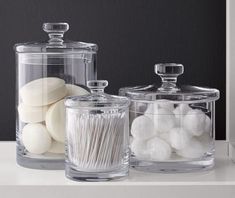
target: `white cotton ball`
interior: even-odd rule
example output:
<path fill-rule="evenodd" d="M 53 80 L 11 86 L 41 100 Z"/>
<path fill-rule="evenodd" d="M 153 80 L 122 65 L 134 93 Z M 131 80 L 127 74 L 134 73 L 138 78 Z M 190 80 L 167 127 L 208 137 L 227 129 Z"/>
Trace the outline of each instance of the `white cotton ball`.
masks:
<path fill-rule="evenodd" d="M 194 158 L 198 158 L 202 157 L 205 152 L 205 149 L 201 142 L 200 143 L 197 139 L 193 138 L 192 138 L 189 144 L 184 148 L 180 150 L 176 150 L 176 153 L 181 156 L 187 158 L 193 159 Z"/>
<path fill-rule="evenodd" d="M 204 132 L 206 133 L 210 133 L 208 134 L 212 133 L 212 124 L 211 120 L 207 115 L 205 119 L 205 123 Z"/>
<path fill-rule="evenodd" d="M 46 152 L 50 149 L 51 145 L 51 138 L 45 125 L 38 123 L 36 124 L 28 124 L 23 128 L 22 133 L 22 141 L 26 149 L 30 152 L 36 154 L 41 154 Z"/>
<path fill-rule="evenodd" d="M 138 138 L 142 140 L 145 140 L 149 138 L 154 136 L 155 135 L 154 124 L 152 120 L 148 117 L 144 115 L 143 115 L 134 119 L 134 121 L 132 123 L 131 129 L 131 133 L 133 137 Z"/>
<path fill-rule="evenodd" d="M 176 124 L 175 116 L 174 116 L 173 112 L 166 109 L 160 108 L 162 109 L 159 109 L 157 113 L 154 117 L 154 124 L 155 128 L 158 132 L 163 133 L 167 132 L 175 126 Z"/>
<path fill-rule="evenodd" d="M 176 118 L 181 118 L 188 113 L 188 111 L 192 110 L 191 106 L 190 108 L 188 104 L 179 104 L 173 111 L 175 115 Z"/>
<path fill-rule="evenodd" d="M 155 102 L 148 104 L 148 107 L 146 109 L 145 114 L 149 115 L 150 117 L 156 114 L 157 114 L 158 110 L 159 109 L 163 108 L 164 109 L 168 109 L 166 110 L 173 111 L 174 109 L 174 104 L 169 102 L 170 101 L 166 100 L 162 99 L 163 100 L 156 100 Z"/>
<path fill-rule="evenodd" d="M 176 122 L 174 114 L 172 111 L 166 108 L 161 108 L 159 107 L 159 103 L 156 102 L 154 103 L 149 104 L 147 109 L 145 112 L 145 116 L 146 116 L 153 120 L 155 129 L 156 131 L 161 133 L 169 131 L 169 130 L 175 126 Z"/>
<path fill-rule="evenodd" d="M 162 99 L 163 100 L 158 100 L 156 101 L 158 105 L 159 108 L 163 108 L 169 110 L 169 111 L 173 111 L 174 109 L 174 104 L 169 102 L 168 100 Z"/>
<path fill-rule="evenodd" d="M 200 136 L 196 137 L 198 141 L 202 144 L 205 150 L 205 151 L 209 151 L 214 148 L 211 147 L 214 147 L 214 141 L 210 134 L 211 133 L 204 133 Z"/>
<path fill-rule="evenodd" d="M 147 141 L 147 149 L 150 155 L 150 159 L 153 160 L 161 161 L 168 160 L 171 156 L 172 151 L 170 145 L 165 141 L 157 137 L 155 137 Z"/>
<path fill-rule="evenodd" d="M 161 139 L 165 141 L 169 144 L 170 144 L 170 137 L 169 132 L 165 132 L 163 133 L 158 133 L 157 136 Z"/>
<path fill-rule="evenodd" d="M 149 158 L 149 154 L 146 148 L 146 141 L 136 138 L 133 138 L 132 142 L 131 143 L 131 150 L 137 158 L 140 158 L 145 159 Z"/>
<path fill-rule="evenodd" d="M 129 108 L 129 120 L 131 124 L 133 120 L 138 116 L 143 115 L 147 108 L 147 105 L 139 102 L 132 102 Z"/>
<path fill-rule="evenodd" d="M 190 108 L 188 104 L 179 104 L 173 111 L 175 115 L 176 119 L 176 124 L 178 127 L 182 127 L 183 125 L 183 119 L 185 115 L 186 115 L 188 111 L 192 110 L 191 106 Z"/>
<path fill-rule="evenodd" d="M 188 111 L 188 113 L 184 116 L 183 123 L 183 127 L 187 130 L 194 136 L 201 136 L 205 129 L 205 122 L 206 116 L 201 110 L 195 109 L 197 110 L 192 110 Z"/>
<path fill-rule="evenodd" d="M 202 143 L 207 144 L 211 142 L 212 140 L 213 142 L 213 139 L 210 135 L 209 133 L 204 133 L 200 136 L 196 137 L 196 139 L 200 141 Z"/>
<path fill-rule="evenodd" d="M 129 141 L 130 145 L 131 145 L 134 139 L 131 135 L 129 138 Z"/>
<path fill-rule="evenodd" d="M 178 149 L 182 149 L 186 147 L 189 143 L 191 139 L 191 135 L 187 131 L 182 128 L 175 128 L 171 129 L 169 133 L 170 145 L 174 148 L 180 150 Z"/>
<path fill-rule="evenodd" d="M 147 108 L 144 114 L 146 114 L 144 115 L 148 117 L 153 120 L 154 120 L 154 118 L 158 111 L 159 107 L 157 103 L 155 102 L 153 103 L 148 104 Z"/>
<path fill-rule="evenodd" d="M 140 113 L 144 113 L 147 109 L 147 104 L 139 102 L 133 102 L 129 105 L 131 106 L 129 107 L 131 111 Z"/>

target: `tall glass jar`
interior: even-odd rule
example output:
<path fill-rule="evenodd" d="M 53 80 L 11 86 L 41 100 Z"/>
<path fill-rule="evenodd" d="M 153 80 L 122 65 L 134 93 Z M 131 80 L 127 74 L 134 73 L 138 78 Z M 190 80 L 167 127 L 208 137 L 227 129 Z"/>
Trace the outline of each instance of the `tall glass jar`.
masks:
<path fill-rule="evenodd" d="M 219 91 L 216 89 L 187 85 L 181 86 L 176 85 L 178 75 L 183 74 L 184 68 L 182 64 L 169 63 L 164 64 L 155 64 L 155 72 L 162 78 L 162 83 L 160 86 L 156 84 L 144 86 L 128 87 L 120 89 L 120 95 L 124 95 L 131 98 L 130 113 L 131 149 L 131 156 L 130 165 L 134 168 L 140 170 L 154 172 L 188 172 L 204 169 L 211 169 L 214 165 L 214 144 L 215 122 L 215 101 L 219 99 Z"/>
<path fill-rule="evenodd" d="M 96 44 L 63 40 L 63 35 L 69 28 L 68 23 L 43 23 L 43 30 L 48 34 L 49 38 L 48 42 L 34 42 L 19 44 L 15 45 L 16 56 L 17 80 L 17 94 L 16 105 L 17 109 L 16 130 L 17 152 L 17 163 L 25 167 L 40 169 L 60 169 L 64 168 L 64 153 L 65 131 L 65 112 L 64 99 L 67 96 L 88 94 L 90 90 L 85 87 L 88 80 L 95 80 L 97 77 L 96 58 L 97 48 Z"/>

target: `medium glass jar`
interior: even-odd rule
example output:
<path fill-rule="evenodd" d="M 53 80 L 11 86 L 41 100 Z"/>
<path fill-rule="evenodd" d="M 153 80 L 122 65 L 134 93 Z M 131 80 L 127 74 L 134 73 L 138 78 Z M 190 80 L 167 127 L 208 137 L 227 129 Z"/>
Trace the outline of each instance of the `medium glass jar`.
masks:
<path fill-rule="evenodd" d="M 88 81 L 88 86 L 91 90 L 91 93 L 83 96 L 72 96 L 67 98 L 65 103 L 66 107 L 66 176 L 72 180 L 91 181 L 103 181 L 121 178 L 127 176 L 129 171 L 129 106 L 130 102 L 128 98 L 124 97 L 109 95 L 104 93 L 104 88 L 108 85 L 107 81 L 100 80 L 98 81 Z"/>
<path fill-rule="evenodd" d="M 165 64 L 159 64 L 155 65 L 155 72 L 162 78 L 162 86 L 154 85 L 120 88 L 119 94 L 130 97 L 131 101 L 130 110 L 131 152 L 130 166 L 139 170 L 154 172 L 188 172 L 203 169 L 211 169 L 214 165 L 214 145 L 215 123 L 215 102 L 219 97 L 219 90 L 193 86 L 184 86 L 178 87 L 176 84 L 178 76 L 182 74 L 184 69 L 182 64 L 167 63 Z"/>
<path fill-rule="evenodd" d="M 64 169 L 64 153 L 65 131 L 65 114 L 64 97 L 74 95 L 81 95 L 89 93 L 89 89 L 85 87 L 87 80 L 95 80 L 97 76 L 96 60 L 97 44 L 69 41 L 63 41 L 63 34 L 69 29 L 68 23 L 43 23 L 43 30 L 48 34 L 49 38 L 48 42 L 37 43 L 35 42 L 19 44 L 15 44 L 17 75 L 17 97 L 16 101 L 17 111 L 16 130 L 17 152 L 17 163 L 25 167 L 40 169 Z"/>

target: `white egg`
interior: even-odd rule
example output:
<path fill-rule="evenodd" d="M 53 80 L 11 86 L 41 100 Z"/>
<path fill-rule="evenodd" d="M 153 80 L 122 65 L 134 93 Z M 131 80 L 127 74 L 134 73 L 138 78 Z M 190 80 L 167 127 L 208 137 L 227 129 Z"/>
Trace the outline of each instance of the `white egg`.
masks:
<path fill-rule="evenodd" d="M 131 126 L 131 133 L 133 137 L 138 138 L 142 140 L 145 140 L 154 136 L 155 135 L 154 124 L 152 120 L 148 117 L 144 115 L 143 115 L 134 119 Z"/>
<path fill-rule="evenodd" d="M 46 113 L 49 107 L 50 106 L 34 106 L 36 107 L 26 105 L 22 103 L 18 105 L 18 111 L 20 120 L 25 123 L 32 123 L 43 122 L 45 119 Z"/>
<path fill-rule="evenodd" d="M 175 116 L 174 116 L 173 112 L 166 109 L 160 108 L 162 109 L 158 109 L 158 111 L 156 115 L 154 117 L 154 122 L 155 130 L 159 132 L 160 133 L 168 132 L 169 130 L 173 128 L 176 124 Z"/>
<path fill-rule="evenodd" d="M 188 113 L 184 116 L 183 123 L 183 127 L 187 130 L 194 136 L 201 136 L 205 129 L 205 122 L 206 116 L 201 110 L 195 109 L 197 110 L 192 110 L 188 111 Z"/>
<path fill-rule="evenodd" d="M 152 160 L 161 161 L 168 160 L 171 156 L 172 151 L 170 145 L 165 141 L 157 137 L 155 137 L 147 141 L 147 149 L 150 155 L 150 159 Z"/>
<path fill-rule="evenodd" d="M 53 153 L 61 154 L 65 153 L 65 144 L 64 144 L 60 142 L 54 141 L 53 139 L 50 149 L 49 148 L 48 152 Z"/>
<path fill-rule="evenodd" d="M 202 157 L 205 152 L 205 148 L 202 144 L 202 143 L 197 140 L 198 139 L 192 138 L 189 144 L 184 148 L 180 150 L 178 150 L 176 151 L 178 155 L 182 156 L 183 157 L 191 159 L 195 158 L 199 158 Z"/>
<path fill-rule="evenodd" d="M 148 159 L 150 155 L 149 154 L 146 147 L 147 145 L 146 146 L 146 141 L 136 138 L 133 138 L 132 142 L 131 143 L 131 150 L 137 158 L 142 159 Z"/>
<path fill-rule="evenodd" d="M 169 133 L 170 145 L 174 148 L 179 150 L 185 148 L 189 144 L 191 139 L 191 135 L 187 131 L 182 128 L 175 128 L 171 129 Z"/>
<path fill-rule="evenodd" d="M 66 84 L 65 87 L 66 85 L 67 92 L 67 96 L 75 96 L 79 95 L 77 96 L 89 94 L 89 92 L 85 89 L 80 86 L 79 86 L 72 84 Z"/>
<path fill-rule="evenodd" d="M 45 125 L 38 123 L 36 124 L 28 124 L 23 128 L 22 133 L 22 141 L 26 149 L 30 152 L 34 154 L 41 154 L 46 152 L 50 149 L 51 145 L 51 141 L 52 141 L 50 136 Z"/>
<path fill-rule="evenodd" d="M 42 78 L 34 80 L 26 84 L 22 87 L 20 88 L 19 93 L 21 97 L 24 104 L 31 106 L 43 106 L 51 104 L 61 99 L 66 96 L 67 92 L 67 90 L 65 86 L 65 81 L 62 79 L 53 77 L 50 77 L 46 78 Z"/>
<path fill-rule="evenodd" d="M 46 114 L 46 120 L 45 118 L 47 128 L 51 136 L 55 140 L 64 143 L 65 141 L 65 110 L 64 99 L 63 99 L 51 105 Z"/>

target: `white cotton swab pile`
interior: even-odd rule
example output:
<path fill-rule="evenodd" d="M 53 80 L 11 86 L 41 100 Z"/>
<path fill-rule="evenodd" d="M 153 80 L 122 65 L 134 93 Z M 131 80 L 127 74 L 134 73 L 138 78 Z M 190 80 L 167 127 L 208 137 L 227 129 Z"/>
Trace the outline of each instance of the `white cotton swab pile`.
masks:
<path fill-rule="evenodd" d="M 81 114 L 73 110 L 75 112 L 70 112 L 69 118 L 67 118 L 67 124 L 66 128 L 67 130 L 67 157 L 70 162 L 76 167 L 80 170 L 88 171 L 97 171 L 106 169 L 112 169 L 121 165 L 128 145 L 127 143 L 129 134 L 125 130 L 126 121 L 125 116 L 125 112 L 117 113 L 106 113 L 98 114 L 100 113 L 90 114 Z"/>

